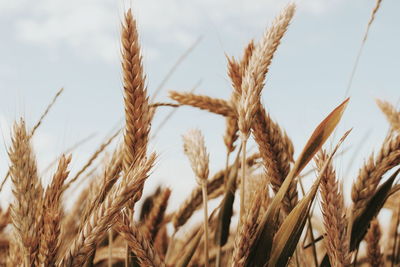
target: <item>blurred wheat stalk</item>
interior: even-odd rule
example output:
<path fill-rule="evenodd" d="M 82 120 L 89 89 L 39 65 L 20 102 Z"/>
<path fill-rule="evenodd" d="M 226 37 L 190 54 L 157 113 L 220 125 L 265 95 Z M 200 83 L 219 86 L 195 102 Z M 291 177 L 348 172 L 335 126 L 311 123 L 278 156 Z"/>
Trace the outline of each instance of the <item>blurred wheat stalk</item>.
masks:
<path fill-rule="evenodd" d="M 17 121 L 13 128 L 11 144 L 8 150 L 11 165 L 7 175 L 11 178 L 14 200 L 8 209 L 0 212 L 0 264 L 6 266 L 259 266 L 394 266 L 400 264 L 400 243 L 398 238 L 400 187 L 395 181 L 400 169 L 400 111 L 387 101 L 377 100 L 377 104 L 387 118 L 391 128 L 378 153 L 372 154 L 361 168 L 352 186 L 350 207 L 345 204 L 342 183 L 334 169 L 334 156 L 351 130 L 346 132 L 330 152 L 321 148 L 335 130 L 349 102 L 346 98 L 318 124 L 298 157 L 294 159 L 294 147 L 288 134 L 273 120 L 261 101 L 261 95 L 272 59 L 295 14 L 295 4 L 288 4 L 273 21 L 258 42 L 249 41 L 240 60 L 228 56 L 228 72 L 233 88 L 230 100 L 218 99 L 192 93 L 170 91 L 170 98 L 177 103 L 152 103 L 147 92 L 137 26 L 130 9 L 124 15 L 121 38 L 125 118 L 123 141 L 117 145 L 112 154 L 92 169 L 102 171 L 95 174 L 88 170 L 121 131 L 117 131 L 103 143 L 75 175 L 70 175 L 69 166 L 73 159 L 68 153 L 57 158 L 58 166 L 49 185 L 43 188 L 30 141 L 62 90 L 59 91 L 36 125 L 29 131 L 24 120 Z M 198 184 L 179 207 L 169 207 L 168 202 L 173 192 L 168 188 L 160 187 L 151 195 L 145 198 L 138 216 L 136 203 L 141 199 L 144 186 L 156 161 L 156 154 L 147 151 L 153 116 L 160 106 L 178 107 L 184 104 L 226 117 L 226 129 L 223 138 L 226 149 L 226 164 L 215 174 L 209 174 L 209 156 L 201 130 L 191 130 L 183 136 L 183 151 L 187 156 Z M 90 181 L 68 213 L 63 206 L 64 193 L 75 183 L 84 179 Z M 307 174 L 305 169 L 314 158 L 316 177 L 307 192 L 304 188 L 302 180 Z M 383 208 L 392 210 L 391 227 L 384 231 L 376 217 Z M 258 146 L 258 152 L 250 155 L 245 144 L 251 136 Z M 202 207 L 204 216 L 201 224 L 196 224 L 189 219 Z M 319 203 L 323 217 L 313 214 L 318 191 L 322 197 Z M 381 1 L 377 1 L 365 34 L 364 43 Z M 210 212 L 207 203 L 215 198 L 220 204 Z M 234 203 L 239 187 L 239 210 L 235 210 Z M 359 246 L 366 241 L 366 249 Z"/>

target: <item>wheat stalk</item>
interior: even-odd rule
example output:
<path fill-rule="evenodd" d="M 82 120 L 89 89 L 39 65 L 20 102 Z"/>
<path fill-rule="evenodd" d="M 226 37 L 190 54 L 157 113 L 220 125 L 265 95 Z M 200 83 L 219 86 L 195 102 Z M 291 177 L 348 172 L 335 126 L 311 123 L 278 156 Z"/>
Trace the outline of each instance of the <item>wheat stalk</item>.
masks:
<path fill-rule="evenodd" d="M 200 186 L 194 189 L 190 194 L 182 203 L 172 216 L 172 223 L 176 231 L 189 220 L 189 219 L 197 209 L 201 206 L 202 200 L 202 187 Z M 226 175 L 225 170 L 220 170 L 222 171 L 217 172 L 213 177 L 207 180 L 207 185 L 208 199 L 214 198 L 220 195 L 223 192 L 217 190 L 223 187 Z M 254 166 L 255 162 L 259 157 L 259 153 L 256 153 L 247 158 L 247 162 L 248 166 Z M 217 195 L 213 197 L 212 195 L 214 191 L 218 191 Z M 229 169 L 230 170 L 233 166 L 230 166 Z"/>
<path fill-rule="evenodd" d="M 363 38 L 354 63 L 347 87 L 345 97 L 349 94 L 352 84 L 355 75 L 361 56 L 363 50 L 368 37 L 369 31 L 371 26 L 375 19 L 377 11 L 378 11 L 381 5 L 382 1 L 383 0 L 376 0 L 375 6 L 374 7 L 371 13 Z"/>
<path fill-rule="evenodd" d="M 118 130 L 110 137 L 98 147 L 98 148 L 92 155 L 88 160 L 84 166 L 78 171 L 72 179 L 68 181 L 68 182 L 63 188 L 63 190 L 67 190 L 74 182 L 78 180 L 78 179 L 93 163 L 99 156 L 111 143 L 119 134 L 120 132 L 120 130 Z"/>
<path fill-rule="evenodd" d="M 202 188 L 203 205 L 204 217 L 204 234 L 205 266 L 208 267 L 209 265 L 208 261 L 209 257 L 209 244 L 208 209 L 207 202 L 208 204 L 207 181 L 209 174 L 209 156 L 206 149 L 205 145 L 204 138 L 200 130 L 194 129 L 183 135 L 184 151 L 189 160 L 194 173 L 195 173 L 197 182 Z"/>

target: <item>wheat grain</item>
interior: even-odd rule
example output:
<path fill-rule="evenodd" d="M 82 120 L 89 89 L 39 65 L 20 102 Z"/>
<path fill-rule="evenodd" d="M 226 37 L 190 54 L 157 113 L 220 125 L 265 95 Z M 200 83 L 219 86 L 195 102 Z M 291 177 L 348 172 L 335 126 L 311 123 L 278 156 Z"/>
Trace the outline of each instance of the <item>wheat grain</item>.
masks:
<path fill-rule="evenodd" d="M 145 237 L 145 235 L 141 233 L 139 228 L 135 224 L 131 223 L 132 219 L 127 219 L 127 216 L 120 216 L 120 222 L 117 227 L 117 229 L 128 243 L 129 247 L 134 253 L 137 258 L 141 264 L 141 266 L 159 266 L 161 267 L 165 265 L 160 258 L 157 253 L 152 246 Z"/>
<path fill-rule="evenodd" d="M 202 193 L 204 216 L 204 248 L 205 252 L 204 256 L 205 260 L 205 266 L 208 267 L 209 265 L 208 258 L 209 260 L 209 245 L 208 208 L 208 204 L 207 181 L 209 174 L 209 156 L 206 149 L 203 134 L 198 130 L 194 129 L 183 135 L 184 147 L 184 151 L 188 158 L 191 164 L 192 169 L 196 176 L 197 183 L 202 186 Z"/>
<path fill-rule="evenodd" d="M 71 156 L 63 156 L 60 158 L 57 170 L 53 177 L 51 185 L 46 190 L 44 197 L 42 214 L 43 214 L 43 231 L 40 242 L 39 253 L 39 264 L 42 266 L 52 266 L 55 264 L 56 256 L 60 246 L 61 240 L 59 239 L 61 230 L 61 226 L 60 222 L 63 215 L 61 199 L 63 185 L 69 174 L 68 167 L 71 161 Z"/>
<path fill-rule="evenodd" d="M 41 210 L 43 189 L 37 173 L 36 161 L 30 143 L 30 137 L 25 127 L 25 122 L 21 119 L 19 123 L 15 124 L 12 139 L 12 145 L 8 153 L 12 164 L 10 170 L 11 179 L 13 184 L 13 193 L 15 200 L 11 207 L 11 213 L 12 221 L 18 241 L 20 248 L 24 255 L 24 265 L 29 266 L 35 263 L 37 255 L 40 237 L 40 232 L 42 221 L 42 217 Z"/>
<path fill-rule="evenodd" d="M 264 192 L 268 190 L 264 182 L 264 186 L 260 186 L 256 191 L 252 192 L 254 195 L 250 209 L 249 209 L 243 224 L 235 238 L 234 248 L 232 262 L 232 266 L 244 266 L 245 261 L 249 255 L 252 243 L 254 241 L 255 235 L 258 225 L 258 221 L 260 209 L 262 205 Z"/>
<path fill-rule="evenodd" d="M 354 212 L 360 211 L 364 207 L 367 200 L 372 196 L 376 189 L 382 177 L 386 172 L 400 163 L 400 135 L 391 135 L 386 138 L 377 156 L 376 157 L 372 154 L 369 159 L 360 170 L 357 179 L 352 188 L 351 195 L 354 204 L 353 207 Z"/>
<path fill-rule="evenodd" d="M 163 223 L 163 221 L 168 202 L 171 192 L 170 188 L 166 188 L 160 194 L 160 195 L 155 198 L 153 206 L 145 221 L 146 235 L 148 238 L 148 240 L 153 242 L 155 239 L 159 230 L 160 230 Z"/>
<path fill-rule="evenodd" d="M 66 252 L 60 260 L 59 265 L 62 266 L 81 266 L 86 261 L 109 228 L 115 223 L 115 219 L 124 207 L 126 202 L 132 198 L 142 187 L 155 160 L 155 156 L 153 154 L 149 159 L 142 163 L 137 165 L 129 171 L 126 181 L 113 188 L 109 193 L 105 199 L 97 209 L 93 211 L 89 218 L 82 228 L 78 235 L 74 239 L 72 243 Z"/>
<path fill-rule="evenodd" d="M 384 114 L 386 117 L 386 118 L 390 124 L 392 129 L 400 133 L 400 111 L 396 110 L 396 108 L 392 105 L 389 102 L 377 99 L 376 102 L 378 106 Z"/>
<path fill-rule="evenodd" d="M 280 15 L 276 17 L 271 26 L 265 33 L 263 37 L 255 47 L 243 77 L 241 89 L 242 93 L 237 108 L 239 130 L 240 130 L 243 139 L 248 139 L 253 118 L 257 110 L 261 92 L 264 85 L 264 81 L 275 52 L 280 43 L 281 39 L 285 33 L 295 11 L 295 4 L 290 4 L 285 8 L 284 8 Z"/>
<path fill-rule="evenodd" d="M 378 220 L 374 219 L 371 223 L 370 227 L 365 237 L 365 239 L 367 243 L 367 255 L 368 261 L 371 265 L 372 266 L 381 267 L 385 266 L 380 244 L 379 245 L 381 238 L 381 232 Z"/>
<path fill-rule="evenodd" d="M 316 159 L 317 168 L 320 176 L 321 176 L 321 185 L 320 187 L 322 200 L 321 205 L 325 229 L 325 245 L 332 266 L 339 267 L 344 267 L 350 264 L 349 244 L 346 232 L 347 222 L 345 214 L 346 210 L 345 209 L 343 195 L 341 191 L 331 161 L 323 174 L 321 172 L 323 167 L 328 158 L 326 151 L 320 151 Z"/>
<path fill-rule="evenodd" d="M 254 138 L 258 145 L 265 169 L 267 175 L 271 181 L 272 188 L 276 194 L 290 171 L 290 163 L 293 162 L 293 155 L 294 151 L 292 142 L 286 134 L 270 117 L 266 112 L 264 108 L 260 105 L 255 117 L 253 125 L 252 124 Z M 284 206 L 286 211 L 289 212 L 297 203 L 298 199 L 297 184 L 295 180 L 290 185 L 289 189 L 284 199 Z"/>
<path fill-rule="evenodd" d="M 235 112 L 228 102 L 222 99 L 213 98 L 206 96 L 202 95 L 198 95 L 191 93 L 185 93 L 173 91 L 169 91 L 169 97 L 182 105 L 187 105 L 195 107 L 215 113 L 220 115 L 233 117 L 235 116 Z"/>
<path fill-rule="evenodd" d="M 201 207 L 202 199 L 202 188 L 197 186 L 183 202 L 179 207 L 172 217 L 172 222 L 174 227 L 176 231 L 189 220 L 189 219 L 198 208 Z M 223 187 L 225 178 L 225 170 L 220 170 L 222 171 L 217 172 L 214 176 L 207 180 L 207 191 L 209 195 L 208 198 L 212 200 L 212 193 Z M 258 152 L 247 158 L 247 164 L 250 166 L 254 165 L 259 156 Z M 221 190 L 214 198 L 221 195 L 220 194 L 225 191 Z M 232 165 L 228 168 L 231 169 Z"/>
<path fill-rule="evenodd" d="M 133 16 L 130 8 L 125 14 L 122 26 L 121 40 L 122 44 L 122 60 L 123 80 L 124 92 L 125 114 L 124 154 L 123 163 L 123 169 L 125 173 L 135 164 L 135 160 L 140 161 L 146 153 L 146 149 L 148 141 L 150 128 L 150 116 L 147 90 L 145 87 L 145 76 L 143 71 L 142 60 L 136 23 Z"/>

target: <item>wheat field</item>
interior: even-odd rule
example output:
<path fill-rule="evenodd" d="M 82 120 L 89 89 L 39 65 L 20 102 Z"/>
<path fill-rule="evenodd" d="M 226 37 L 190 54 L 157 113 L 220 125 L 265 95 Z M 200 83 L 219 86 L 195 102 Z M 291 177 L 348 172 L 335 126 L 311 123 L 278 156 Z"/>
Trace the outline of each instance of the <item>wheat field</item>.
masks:
<path fill-rule="evenodd" d="M 289 135 L 270 115 L 261 98 L 271 62 L 296 12 L 296 5 L 292 3 L 284 7 L 267 28 L 259 40 L 251 40 L 244 49 L 240 57 L 227 56 L 227 73 L 231 83 L 231 95 L 229 99 L 220 99 L 188 92 L 169 91 L 170 102 L 153 102 L 148 92 L 137 22 L 130 8 L 125 12 L 121 25 L 121 63 L 123 78 L 124 128 L 118 130 L 104 142 L 76 174 L 72 175 L 70 171 L 74 155 L 68 152 L 55 159 L 57 167 L 48 186 L 43 185 L 31 140 L 64 89 L 59 90 L 38 122 L 32 126 L 22 118 L 17 120 L 12 127 L 11 145 L 7 149 L 9 169 L 1 187 L 7 179 L 11 180 L 13 199 L 9 207 L 0 211 L 0 266 L 7 266 L 214 266 L 270 266 L 400 266 L 400 239 L 398 232 L 400 217 L 400 197 L 398 180 L 400 169 L 400 112 L 393 103 L 383 100 L 376 100 L 377 105 L 386 117 L 390 128 L 378 151 L 365 156 L 365 161 L 351 187 L 351 204 L 345 201 L 343 184 L 335 169 L 335 160 L 353 129 L 339 130 L 338 126 L 352 100 L 347 97 L 335 106 L 315 128 L 298 156 L 294 157 L 294 145 Z M 161 186 L 151 195 L 144 195 L 143 190 L 160 158 L 149 147 L 152 130 L 152 121 L 158 109 L 165 106 L 178 111 L 182 105 L 224 117 L 226 124 L 223 138 L 227 163 L 214 173 L 210 171 L 210 157 L 201 129 L 194 129 L 182 134 L 182 153 L 187 156 L 186 164 L 190 165 L 196 185 L 177 208 L 169 206 L 172 189 Z M 76 199 L 70 200 L 73 208 L 65 209 L 64 191 L 80 183 L 84 175 L 89 182 Z M 111 154 L 96 167 L 101 175 L 90 175 L 87 171 L 118 135 L 123 137 Z M 349 91 L 369 29 L 382 3 L 378 0 L 372 12 L 348 86 Z M 383 228 L 377 217 L 383 209 L 391 211 L 390 226 Z M 334 134 L 341 137 L 338 142 L 330 146 L 325 145 Z M 303 179 L 307 176 L 313 176 L 311 185 L 305 187 Z M 249 149 L 249 140 L 255 140 L 255 152 Z M 312 173 L 304 171 L 307 166 L 312 166 Z M 199 219 L 196 223 L 189 219 L 197 215 Z M 209 205 L 210 201 L 217 201 L 216 207 Z"/>

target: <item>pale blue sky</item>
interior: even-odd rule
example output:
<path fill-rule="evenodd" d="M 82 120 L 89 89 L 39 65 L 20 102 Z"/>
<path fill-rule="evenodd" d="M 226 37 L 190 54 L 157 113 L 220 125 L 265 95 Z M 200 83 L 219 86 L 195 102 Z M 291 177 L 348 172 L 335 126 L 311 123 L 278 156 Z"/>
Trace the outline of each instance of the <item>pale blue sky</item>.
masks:
<path fill-rule="evenodd" d="M 23 115 L 30 126 L 34 124 L 59 87 L 65 87 L 65 91 L 37 134 L 35 141 L 40 167 L 44 168 L 57 155 L 80 139 L 92 133 L 98 133 L 93 140 L 80 148 L 73 156 L 73 168 L 80 166 L 106 135 L 120 120 L 123 114 L 119 45 L 120 21 L 124 10 L 131 6 L 138 20 L 149 93 L 154 90 L 176 60 L 199 36 L 203 37 L 202 41 L 176 72 L 157 99 L 165 102 L 168 89 L 188 91 L 201 79 L 201 85 L 195 92 L 228 99 L 231 89 L 227 76 L 225 54 L 240 56 L 243 48 L 251 38 L 258 39 L 274 17 L 288 1 L 274 0 L 191 0 L 135 1 L 87 0 L 58 1 L 50 0 L 0 0 L 0 119 L 4 143 L 0 158 L 0 174 L 6 173 L 8 164 L 6 153 L 12 121 Z M 273 61 L 263 94 L 263 100 L 272 117 L 282 125 L 293 140 L 297 154 L 317 124 L 343 99 L 348 79 L 368 20 L 375 1 L 355 0 L 304 0 L 298 2 L 298 11 Z M 350 103 L 338 133 L 354 126 L 354 129 L 345 145 L 355 148 L 367 131 L 370 135 L 361 148 L 350 177 L 345 177 L 346 181 L 353 179 L 362 161 L 381 143 L 388 128 L 387 123 L 373 101 L 378 97 L 396 103 L 400 97 L 398 83 L 400 64 L 400 20 L 398 16 L 400 1 L 384 0 L 373 25 L 353 83 Z M 174 188 L 176 201 L 181 200 L 183 196 L 195 183 L 189 165 L 182 152 L 181 134 L 194 127 L 198 127 L 204 132 L 210 153 L 212 171 L 216 171 L 223 166 L 225 151 L 222 140 L 224 120 L 217 116 L 186 107 L 180 109 L 154 140 L 150 149 L 159 153 L 159 163 L 148 183 L 150 188 L 161 182 Z M 351 152 L 336 162 L 339 174 L 344 174 Z M 156 118 L 154 126 L 167 114 L 169 108 L 163 108 Z"/>

